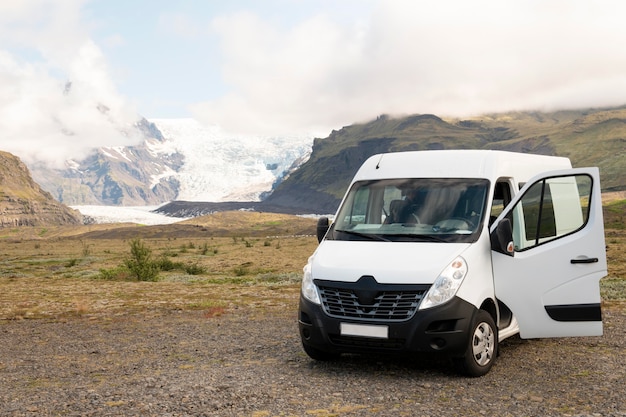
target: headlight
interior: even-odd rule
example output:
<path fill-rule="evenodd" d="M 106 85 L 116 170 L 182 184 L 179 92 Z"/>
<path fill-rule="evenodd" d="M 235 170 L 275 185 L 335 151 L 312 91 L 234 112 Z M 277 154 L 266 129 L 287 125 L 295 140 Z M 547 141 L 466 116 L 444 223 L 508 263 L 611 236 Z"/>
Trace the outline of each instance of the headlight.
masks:
<path fill-rule="evenodd" d="M 465 260 L 461 257 L 457 257 L 445 268 L 435 281 L 422 301 L 418 309 L 424 309 L 433 307 L 444 303 L 450 300 L 456 293 L 467 273 L 467 265 Z"/>
<path fill-rule="evenodd" d="M 319 305 L 321 302 L 317 288 L 313 281 L 311 269 L 311 264 L 310 259 L 307 265 L 303 269 L 304 275 L 303 273 L 302 288 L 301 290 L 304 297 L 311 302 Z"/>

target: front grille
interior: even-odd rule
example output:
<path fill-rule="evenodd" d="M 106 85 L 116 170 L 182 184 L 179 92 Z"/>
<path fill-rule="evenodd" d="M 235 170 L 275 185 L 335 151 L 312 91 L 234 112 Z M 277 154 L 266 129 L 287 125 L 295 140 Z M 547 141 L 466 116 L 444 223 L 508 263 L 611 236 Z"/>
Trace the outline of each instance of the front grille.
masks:
<path fill-rule="evenodd" d="M 419 285 L 408 286 L 404 285 L 399 289 L 392 289 L 393 285 L 378 285 L 378 288 L 360 288 L 359 283 L 348 284 L 344 283 L 337 283 L 331 284 L 331 281 L 317 282 L 324 310 L 328 315 L 340 318 L 345 318 L 369 320 L 402 321 L 410 319 L 416 312 L 420 302 L 429 286 Z"/>

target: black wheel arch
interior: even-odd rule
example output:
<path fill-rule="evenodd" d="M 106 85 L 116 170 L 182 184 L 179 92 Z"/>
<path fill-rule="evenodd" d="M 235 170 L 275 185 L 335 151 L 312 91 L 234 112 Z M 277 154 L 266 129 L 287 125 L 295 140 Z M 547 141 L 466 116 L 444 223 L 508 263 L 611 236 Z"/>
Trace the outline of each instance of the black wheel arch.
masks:
<path fill-rule="evenodd" d="M 494 301 L 495 300 L 489 299 L 485 299 L 487 300 L 484 300 L 480 307 L 480 310 L 483 310 L 490 314 L 497 325 L 498 321 L 498 310 Z"/>

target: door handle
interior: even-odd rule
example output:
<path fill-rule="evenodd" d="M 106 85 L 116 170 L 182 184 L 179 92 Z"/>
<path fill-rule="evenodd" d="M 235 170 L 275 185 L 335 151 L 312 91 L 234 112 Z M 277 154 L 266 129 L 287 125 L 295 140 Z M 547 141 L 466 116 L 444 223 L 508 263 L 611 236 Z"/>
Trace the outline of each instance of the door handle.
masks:
<path fill-rule="evenodd" d="M 571 264 L 583 264 L 596 263 L 600 260 L 597 258 L 579 258 L 575 259 L 572 259 L 570 260 Z"/>

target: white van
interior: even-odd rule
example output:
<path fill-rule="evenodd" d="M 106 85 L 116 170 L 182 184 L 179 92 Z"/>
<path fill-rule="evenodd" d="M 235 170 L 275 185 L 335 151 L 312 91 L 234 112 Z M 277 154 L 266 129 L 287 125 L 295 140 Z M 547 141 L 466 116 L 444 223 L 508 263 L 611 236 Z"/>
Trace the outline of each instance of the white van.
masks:
<path fill-rule="evenodd" d="M 601 335 L 602 327 L 599 281 L 607 272 L 599 176 L 598 168 L 572 169 L 570 159 L 499 151 L 467 150 L 446 150 L 378 154 L 369 158 L 356 173 L 332 223 L 323 217 L 318 224 L 318 247 L 305 266 L 299 308 L 299 328 L 304 351 L 315 360 L 335 359 L 342 353 L 382 353 L 386 354 L 436 352 L 452 357 L 466 375 L 481 376 L 489 371 L 497 355 L 499 341 L 516 334 L 528 338 Z"/>

